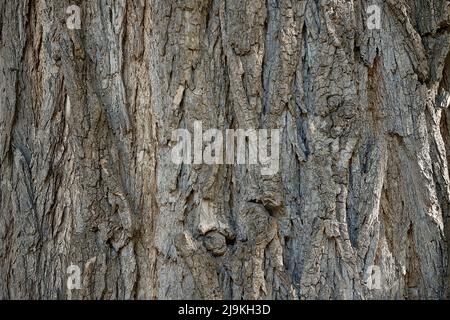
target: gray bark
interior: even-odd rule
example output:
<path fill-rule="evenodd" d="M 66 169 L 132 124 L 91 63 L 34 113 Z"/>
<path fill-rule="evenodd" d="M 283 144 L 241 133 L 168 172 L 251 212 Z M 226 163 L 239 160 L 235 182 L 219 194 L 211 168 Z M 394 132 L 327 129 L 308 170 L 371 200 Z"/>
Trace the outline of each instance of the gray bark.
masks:
<path fill-rule="evenodd" d="M 95 0 L 0 0 L 0 299 L 330 299 L 447 299 L 449 286 L 449 200 L 450 113 L 447 105 L 450 88 L 450 6 L 446 0 Z M 175 165 L 171 160 L 172 130 L 192 127 L 195 120 L 202 121 L 204 128 L 281 128 L 280 171 L 274 176 L 263 176 L 257 166 L 235 165 Z M 67 291 L 67 269 L 71 265 L 81 266 L 82 289 Z M 68 30 L 66 7 L 77 4 L 81 9 L 81 30 Z M 381 30 L 367 28 L 367 8 L 374 4 L 381 8 Z M 366 275 L 374 265 L 381 270 L 381 287 L 369 288 Z"/>

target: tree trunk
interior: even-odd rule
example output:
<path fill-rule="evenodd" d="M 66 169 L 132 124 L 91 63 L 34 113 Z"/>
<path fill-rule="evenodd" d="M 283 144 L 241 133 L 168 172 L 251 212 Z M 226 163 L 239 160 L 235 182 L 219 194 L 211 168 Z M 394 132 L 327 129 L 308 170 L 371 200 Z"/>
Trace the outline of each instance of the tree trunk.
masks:
<path fill-rule="evenodd" d="M 449 164 L 450 150 L 450 112 L 447 107 L 450 88 L 450 9 L 448 0 L 167 0 L 0 0 L 0 299 L 375 299 L 440 299 L 448 297 L 450 192 Z M 193 133 L 194 121 L 201 121 L 203 129 L 280 129 L 279 171 L 271 175 L 263 175 L 258 165 L 222 164 L 175 164 L 172 159 L 173 131 L 184 127 Z M 81 271 L 81 288 L 68 288 L 69 266 L 78 266 Z M 81 29 L 67 27 L 71 4 L 80 7 Z M 381 8 L 381 28 L 369 28 L 372 4 Z"/>

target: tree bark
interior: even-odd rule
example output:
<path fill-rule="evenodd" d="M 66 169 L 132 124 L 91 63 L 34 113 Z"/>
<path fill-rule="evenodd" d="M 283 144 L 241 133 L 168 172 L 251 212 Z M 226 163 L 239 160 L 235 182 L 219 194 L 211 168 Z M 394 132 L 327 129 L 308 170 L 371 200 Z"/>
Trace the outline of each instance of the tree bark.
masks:
<path fill-rule="evenodd" d="M 449 282 L 450 122 L 448 97 L 450 90 L 450 5 L 443 0 L 117 0 L 0 0 L 0 299 L 442 299 L 448 297 Z M 281 129 L 280 168 L 276 175 L 264 176 L 256 165 L 175 165 L 171 159 L 172 132 L 180 127 L 193 131 L 193 121 L 201 121 L 204 129 Z M 81 289 L 67 290 L 67 269 L 71 264 L 81 268 Z M 68 29 L 66 21 L 70 4 L 81 8 L 81 29 Z M 381 29 L 368 29 L 368 9 L 372 4 L 381 7 Z M 380 287 L 374 288 L 366 283 L 374 265 L 381 271 Z"/>

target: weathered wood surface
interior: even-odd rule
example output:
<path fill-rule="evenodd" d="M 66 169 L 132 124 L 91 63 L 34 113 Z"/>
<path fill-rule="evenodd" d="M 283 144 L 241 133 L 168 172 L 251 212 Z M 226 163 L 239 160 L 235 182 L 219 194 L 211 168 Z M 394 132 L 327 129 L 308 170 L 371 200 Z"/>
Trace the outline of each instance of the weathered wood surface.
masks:
<path fill-rule="evenodd" d="M 449 188 L 450 116 L 448 102 L 450 87 L 450 12 L 448 0 L 97 0 L 0 0 L 0 298 L 68 298 L 66 269 L 77 264 L 82 270 L 82 288 L 69 293 L 73 299 L 204 299 L 360 299 L 391 298 L 404 299 L 447 298 L 449 286 Z M 206 128 L 282 128 L 279 173 L 263 177 L 257 167 L 241 165 L 175 165 L 171 160 L 172 130 L 191 127 L 197 119 Z M 68 30 L 66 8 L 77 4 L 81 9 L 81 30 Z M 367 29 L 368 6 L 381 6 L 381 29 Z M 366 274 L 373 265 L 381 270 L 381 288 L 366 286 Z"/>

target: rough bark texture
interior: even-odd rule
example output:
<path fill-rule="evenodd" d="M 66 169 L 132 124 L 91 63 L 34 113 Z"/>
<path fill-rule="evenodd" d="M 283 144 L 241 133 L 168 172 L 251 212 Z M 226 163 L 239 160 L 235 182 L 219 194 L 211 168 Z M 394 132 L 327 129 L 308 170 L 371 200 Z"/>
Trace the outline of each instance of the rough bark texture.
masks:
<path fill-rule="evenodd" d="M 448 99 L 450 88 L 450 6 L 446 0 L 51 0 L 0 0 L 0 298 L 68 298 L 66 267 L 73 264 L 82 267 L 82 289 L 70 292 L 70 299 L 360 299 L 391 298 L 404 299 L 447 298 L 449 286 L 450 118 Z M 282 128 L 279 173 L 264 177 L 257 166 L 233 165 L 175 165 L 171 160 L 172 130 L 192 127 L 195 120 L 203 121 L 203 128 Z M 66 8 L 71 5 L 81 6 L 82 30 L 68 30 Z M 366 9 L 375 3 L 381 7 L 381 30 L 368 30 Z M 372 264 L 382 269 L 381 289 L 367 288 L 365 275 Z"/>

